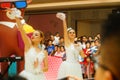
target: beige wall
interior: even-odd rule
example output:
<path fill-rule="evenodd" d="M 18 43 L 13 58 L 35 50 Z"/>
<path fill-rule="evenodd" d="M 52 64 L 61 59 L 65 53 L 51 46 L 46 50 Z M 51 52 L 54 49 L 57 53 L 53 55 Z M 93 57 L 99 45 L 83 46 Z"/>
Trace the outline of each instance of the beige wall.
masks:
<path fill-rule="evenodd" d="M 88 9 L 84 10 L 70 11 L 68 13 L 68 26 L 72 26 L 77 32 L 77 35 L 78 37 L 83 35 L 90 36 L 95 36 L 96 34 L 101 32 L 101 26 L 104 21 L 107 17 L 107 16 L 110 12 L 111 14 L 112 8 L 107 8 L 103 9 Z"/>
<path fill-rule="evenodd" d="M 93 37 L 97 35 L 97 34 L 101 32 L 101 25 L 100 27 L 101 22 L 91 21 L 78 21 L 77 26 L 77 36 L 79 37 L 84 35 L 88 36 L 92 36 Z"/>

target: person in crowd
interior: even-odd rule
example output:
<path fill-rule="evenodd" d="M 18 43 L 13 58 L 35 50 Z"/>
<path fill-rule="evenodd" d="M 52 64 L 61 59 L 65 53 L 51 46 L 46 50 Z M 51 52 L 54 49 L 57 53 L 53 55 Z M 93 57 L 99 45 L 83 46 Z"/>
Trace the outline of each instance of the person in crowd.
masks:
<path fill-rule="evenodd" d="M 82 49 L 85 49 L 86 48 L 86 44 L 85 43 L 87 42 L 87 38 L 84 34 L 84 36 L 81 36 L 81 43 Z"/>
<path fill-rule="evenodd" d="M 93 55 L 93 59 L 98 60 L 98 58 L 100 54 L 101 41 L 99 40 L 95 40 L 94 43 L 94 47 L 91 47 L 91 51 L 94 53 L 92 53 Z"/>
<path fill-rule="evenodd" d="M 57 50 L 54 55 L 55 56 L 62 58 L 64 57 L 62 56 L 66 53 L 65 52 L 64 46 L 58 46 Z"/>
<path fill-rule="evenodd" d="M 57 45 L 61 46 L 64 46 L 64 39 L 65 38 L 61 37 L 59 39 L 59 44 Z"/>
<path fill-rule="evenodd" d="M 56 45 L 60 44 L 59 43 L 59 40 L 60 36 L 59 32 L 56 32 L 54 38 L 53 44 Z"/>
<path fill-rule="evenodd" d="M 84 62 L 85 69 L 84 67 L 85 70 L 84 77 L 87 77 L 88 79 L 92 78 L 92 74 L 94 73 L 94 66 L 93 62 L 91 58 L 92 53 L 90 47 L 91 44 L 88 40 L 86 43 L 86 47 L 87 48 L 83 49 L 84 53 L 86 56 L 84 59 L 83 64 Z"/>
<path fill-rule="evenodd" d="M 44 36 L 43 32 L 38 30 L 34 31 L 32 36 L 31 37 L 30 39 L 25 33 L 23 29 L 23 24 L 21 24 L 20 20 L 17 16 L 16 18 L 16 22 L 17 22 L 18 29 L 20 32 L 25 45 L 24 53 L 25 59 L 25 68 L 20 74 L 20 76 L 24 77 L 28 80 L 45 80 L 45 77 L 43 72 L 46 72 L 48 69 L 48 60 L 47 55 L 48 55 L 47 51 L 44 50 L 38 47 L 40 46 L 38 46 L 41 42 L 41 45 L 44 39 Z M 42 68 L 41 65 L 42 61 L 44 66 Z"/>
<path fill-rule="evenodd" d="M 79 52 L 82 50 L 81 46 L 74 43 L 74 40 L 76 36 L 75 34 L 75 30 L 71 28 L 68 28 L 67 30 L 66 17 L 64 13 L 58 13 L 57 12 L 56 17 L 63 21 L 63 27 L 64 35 L 64 39 L 66 54 L 66 61 L 64 61 L 62 62 L 58 71 L 58 75 L 57 79 L 60 79 L 65 77 L 69 75 L 73 75 L 78 77 L 82 79 L 83 79 L 82 74 L 81 66 L 78 61 L 78 57 L 80 53 L 80 55 L 83 54 Z"/>
<path fill-rule="evenodd" d="M 88 38 L 88 42 L 89 40 L 90 42 L 94 40 L 93 39 L 92 36 L 89 36 Z"/>
<path fill-rule="evenodd" d="M 62 58 L 65 53 L 66 55 L 65 48 L 64 46 L 60 46 L 60 48 L 62 56 Z"/>
<path fill-rule="evenodd" d="M 91 41 L 90 43 L 91 43 L 90 47 L 91 53 L 92 55 L 96 53 L 98 49 L 98 47 L 99 46 L 95 45 L 95 41 Z"/>
<path fill-rule="evenodd" d="M 101 44 L 101 54 L 100 52 L 101 56 L 100 59 L 98 63 L 98 67 L 96 73 L 95 80 L 120 80 L 120 64 L 118 63 L 120 60 L 120 44 L 119 46 L 120 40 L 120 35 L 119 37 L 120 33 L 120 10 L 117 10 L 113 13 L 109 14 L 109 15 L 105 22 L 104 21 L 101 37 L 101 41 L 102 39 Z"/>
<path fill-rule="evenodd" d="M 54 53 L 55 48 L 54 44 L 52 44 L 53 41 L 49 39 L 48 42 L 48 46 L 47 44 L 46 49 L 48 53 L 48 55 L 50 55 Z"/>
<path fill-rule="evenodd" d="M 100 40 L 99 39 L 96 35 L 94 38 L 94 42 L 96 40 Z"/>
<path fill-rule="evenodd" d="M 56 52 L 58 48 L 58 45 L 54 45 L 54 49 L 52 53 L 51 52 L 50 56 L 54 56 L 54 55 Z"/>
<path fill-rule="evenodd" d="M 99 33 L 96 35 L 100 41 L 101 38 L 101 34 Z"/>
<path fill-rule="evenodd" d="M 52 42 L 55 40 L 54 36 L 55 35 L 51 34 L 49 39 L 53 41 Z M 54 43 L 53 42 L 53 44 L 54 44 Z"/>
<path fill-rule="evenodd" d="M 57 50 L 54 55 L 55 56 L 60 57 L 64 56 L 61 54 L 61 50 L 59 45 L 57 48 Z"/>
<path fill-rule="evenodd" d="M 80 42 L 81 42 L 81 37 L 78 37 L 77 41 Z"/>

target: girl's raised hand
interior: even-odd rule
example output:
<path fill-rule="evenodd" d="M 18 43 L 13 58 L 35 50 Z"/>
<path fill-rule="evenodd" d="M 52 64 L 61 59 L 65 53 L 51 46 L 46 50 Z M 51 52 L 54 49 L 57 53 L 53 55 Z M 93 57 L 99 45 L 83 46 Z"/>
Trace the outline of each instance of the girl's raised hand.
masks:
<path fill-rule="evenodd" d="M 63 13 L 60 12 L 56 14 L 56 17 L 63 21 L 66 19 L 66 15 Z"/>

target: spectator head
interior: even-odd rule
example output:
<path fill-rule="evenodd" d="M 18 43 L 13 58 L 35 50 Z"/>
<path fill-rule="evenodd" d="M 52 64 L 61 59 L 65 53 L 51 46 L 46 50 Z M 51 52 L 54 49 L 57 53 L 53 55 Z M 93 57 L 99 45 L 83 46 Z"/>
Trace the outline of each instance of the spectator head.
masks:
<path fill-rule="evenodd" d="M 101 37 L 100 33 L 99 32 L 96 36 L 100 39 Z"/>
<path fill-rule="evenodd" d="M 91 44 L 88 40 L 85 44 L 86 44 L 86 48 L 89 49 Z"/>
<path fill-rule="evenodd" d="M 102 37 L 102 41 L 101 52 L 100 62 L 99 62 L 100 64 L 96 72 L 96 75 L 95 80 L 120 80 L 120 63 L 119 65 L 120 57 L 120 11 L 117 11 L 109 15 L 107 20 L 105 22 L 103 26 L 102 36 L 100 37 Z"/>
<path fill-rule="evenodd" d="M 64 38 L 62 37 L 60 37 L 59 40 L 60 42 L 64 42 Z"/>
<path fill-rule="evenodd" d="M 64 52 L 65 51 L 65 47 L 64 46 L 60 46 L 61 50 L 61 52 Z"/>
<path fill-rule="evenodd" d="M 48 42 L 49 47 L 51 45 L 53 45 L 53 41 L 49 39 Z"/>
<path fill-rule="evenodd" d="M 81 42 L 87 42 L 87 37 L 84 35 L 85 36 L 81 36 Z"/>
<path fill-rule="evenodd" d="M 88 42 L 89 40 L 90 42 L 94 40 L 93 39 L 92 36 L 89 36 L 88 38 Z"/>
<path fill-rule="evenodd" d="M 95 42 L 93 41 L 91 41 L 91 47 L 94 47 L 95 46 Z"/>
<path fill-rule="evenodd" d="M 55 36 L 59 37 L 59 32 L 57 32 L 56 31 Z"/>
<path fill-rule="evenodd" d="M 101 45 L 101 44 L 100 40 L 96 40 L 94 41 L 95 45 L 95 46 L 100 47 Z"/>
<path fill-rule="evenodd" d="M 55 45 L 55 51 L 57 51 L 58 47 L 58 45 Z"/>
<path fill-rule="evenodd" d="M 53 42 L 55 40 L 53 35 L 51 33 L 50 38 Z"/>

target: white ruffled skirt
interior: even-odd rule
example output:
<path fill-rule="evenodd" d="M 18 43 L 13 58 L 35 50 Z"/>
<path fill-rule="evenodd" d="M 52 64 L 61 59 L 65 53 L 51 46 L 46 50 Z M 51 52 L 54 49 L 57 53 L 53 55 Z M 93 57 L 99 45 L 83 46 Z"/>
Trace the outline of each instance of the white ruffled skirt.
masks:
<path fill-rule="evenodd" d="M 69 62 L 66 61 L 62 62 L 62 63 L 59 69 L 57 79 L 59 79 L 69 76 L 67 75 L 72 75 L 77 77 L 83 79 L 82 74 L 81 65 L 77 62 Z M 72 80 L 72 79 L 71 78 L 71 80 Z"/>
<path fill-rule="evenodd" d="M 35 74 L 36 73 L 33 73 L 23 70 L 19 75 L 27 79 L 28 80 L 46 80 L 46 78 L 43 72 Z"/>

